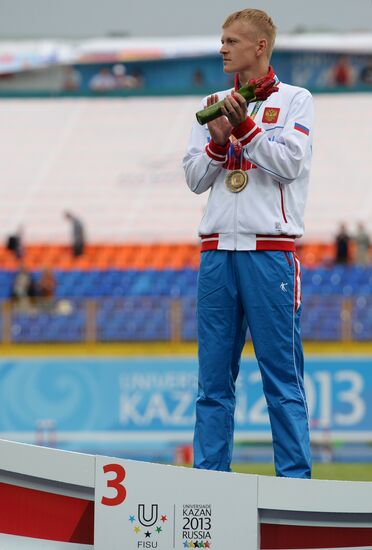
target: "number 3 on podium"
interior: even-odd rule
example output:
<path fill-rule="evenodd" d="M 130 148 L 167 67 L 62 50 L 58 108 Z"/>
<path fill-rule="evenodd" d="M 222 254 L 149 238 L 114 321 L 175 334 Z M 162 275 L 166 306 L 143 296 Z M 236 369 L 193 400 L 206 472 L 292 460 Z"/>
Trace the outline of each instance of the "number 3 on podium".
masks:
<path fill-rule="evenodd" d="M 125 486 L 121 483 L 124 481 L 126 474 L 125 468 L 118 464 L 108 464 L 103 467 L 104 474 L 107 474 L 112 472 L 117 475 L 112 479 L 107 480 L 107 487 L 112 488 L 116 491 L 116 496 L 112 497 L 107 497 L 103 496 L 101 500 L 101 504 L 108 506 L 115 506 L 119 505 L 125 501 L 127 492 Z"/>

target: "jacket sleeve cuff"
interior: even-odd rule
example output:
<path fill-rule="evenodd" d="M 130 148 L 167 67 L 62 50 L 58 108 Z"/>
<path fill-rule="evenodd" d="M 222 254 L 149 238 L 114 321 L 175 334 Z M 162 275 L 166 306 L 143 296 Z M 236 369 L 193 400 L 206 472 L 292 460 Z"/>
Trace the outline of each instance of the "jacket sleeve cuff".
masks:
<path fill-rule="evenodd" d="M 244 146 L 251 142 L 262 130 L 255 123 L 252 118 L 248 117 L 245 121 L 237 127 L 233 128 L 232 133 L 238 140 L 241 145 Z"/>
<path fill-rule="evenodd" d="M 214 160 L 218 162 L 224 163 L 227 159 L 228 151 L 230 147 L 230 140 L 224 145 L 222 146 L 217 144 L 212 140 L 207 144 L 205 149 L 208 156 Z"/>

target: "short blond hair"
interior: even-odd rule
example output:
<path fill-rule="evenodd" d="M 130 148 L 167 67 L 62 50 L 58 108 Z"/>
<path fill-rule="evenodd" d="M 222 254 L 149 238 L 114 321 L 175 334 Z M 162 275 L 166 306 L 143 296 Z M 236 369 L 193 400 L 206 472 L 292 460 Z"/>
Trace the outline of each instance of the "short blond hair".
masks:
<path fill-rule="evenodd" d="M 269 60 L 270 59 L 274 45 L 276 36 L 276 28 L 270 16 L 264 11 L 256 9 L 245 9 L 233 13 L 227 17 L 222 27 L 224 29 L 236 21 L 241 21 L 249 23 L 255 26 L 259 34 L 262 34 L 267 41 L 268 45 L 267 51 Z"/>

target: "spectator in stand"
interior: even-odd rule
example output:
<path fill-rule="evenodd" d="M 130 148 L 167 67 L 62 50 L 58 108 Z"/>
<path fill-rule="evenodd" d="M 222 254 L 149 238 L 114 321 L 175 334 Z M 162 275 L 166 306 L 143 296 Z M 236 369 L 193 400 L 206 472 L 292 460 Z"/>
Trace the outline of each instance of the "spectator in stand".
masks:
<path fill-rule="evenodd" d="M 195 71 L 192 78 L 192 83 L 193 87 L 200 88 L 202 88 L 204 85 L 205 87 L 205 80 L 204 75 L 201 69 L 199 68 L 195 70 Z"/>
<path fill-rule="evenodd" d="M 348 56 L 344 55 L 339 57 L 337 61 L 331 70 L 331 84 L 334 86 L 343 87 L 352 86 L 355 80 L 354 73 L 354 69 L 352 65 Z"/>
<path fill-rule="evenodd" d="M 361 82 L 366 85 L 371 86 L 372 86 L 372 58 L 369 58 L 369 59 L 366 66 L 362 68 L 362 69 L 359 76 Z"/>
<path fill-rule="evenodd" d="M 36 288 L 34 280 L 32 274 L 28 271 L 24 265 L 21 265 L 20 269 L 15 276 L 12 287 L 11 293 L 11 297 L 15 306 L 18 311 L 25 313 L 31 313 L 33 310 L 33 302 L 36 295 Z"/>
<path fill-rule="evenodd" d="M 140 84 L 136 77 L 128 74 L 125 65 L 119 63 L 113 66 L 113 73 L 116 80 L 116 89 L 134 89 L 140 87 Z"/>
<path fill-rule="evenodd" d="M 72 66 L 67 66 L 64 68 L 63 79 L 63 90 L 68 91 L 80 91 L 82 81 L 80 72 Z"/>
<path fill-rule="evenodd" d="M 65 211 L 64 216 L 71 224 L 72 230 L 72 252 L 74 257 L 78 257 L 83 255 L 85 246 L 85 233 L 83 225 L 80 219 L 73 214 L 69 211 Z"/>
<path fill-rule="evenodd" d="M 54 301 L 56 286 L 56 280 L 53 272 L 50 268 L 45 268 L 42 273 L 37 285 L 37 294 L 39 301 L 40 308 L 46 311 L 51 311 L 54 306 Z"/>
<path fill-rule="evenodd" d="M 24 251 L 23 248 L 23 232 L 22 227 L 19 227 L 18 231 L 16 233 L 9 235 L 9 236 L 6 243 L 6 248 L 13 253 L 16 257 L 16 258 L 20 260 L 23 256 Z"/>
<path fill-rule="evenodd" d="M 341 223 L 338 233 L 336 236 L 335 245 L 336 249 L 335 264 L 348 264 L 350 260 L 350 237 L 347 231 L 346 225 L 345 223 Z"/>
<path fill-rule="evenodd" d="M 117 85 L 116 79 L 114 75 L 110 71 L 108 68 L 102 68 L 97 74 L 93 76 L 89 83 L 89 87 L 91 91 L 100 92 L 104 92 L 116 89 Z"/>
<path fill-rule="evenodd" d="M 132 76 L 135 80 L 136 84 L 136 88 L 143 88 L 145 85 L 145 79 L 143 74 L 140 68 L 136 67 L 132 69 Z"/>
<path fill-rule="evenodd" d="M 356 246 L 356 251 L 355 262 L 357 265 L 366 266 L 369 262 L 369 255 L 370 239 L 368 234 L 366 231 L 364 224 L 361 221 L 358 225 L 356 234 L 354 239 Z"/>

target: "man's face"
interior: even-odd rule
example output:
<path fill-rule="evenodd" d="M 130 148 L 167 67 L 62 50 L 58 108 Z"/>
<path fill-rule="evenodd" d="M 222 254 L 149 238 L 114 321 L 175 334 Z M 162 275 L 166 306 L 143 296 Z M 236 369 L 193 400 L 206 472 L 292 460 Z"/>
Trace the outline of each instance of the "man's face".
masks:
<path fill-rule="evenodd" d="M 224 71 L 227 73 L 237 73 L 242 71 L 251 69 L 257 62 L 257 36 L 253 28 L 248 22 L 236 21 L 224 29 L 221 39 L 222 44 L 220 52 L 223 57 Z"/>

